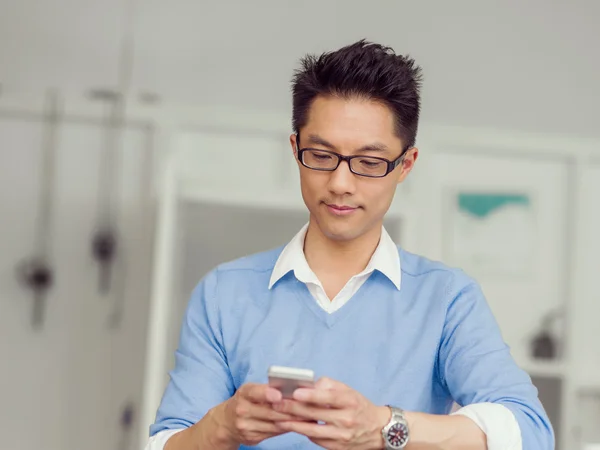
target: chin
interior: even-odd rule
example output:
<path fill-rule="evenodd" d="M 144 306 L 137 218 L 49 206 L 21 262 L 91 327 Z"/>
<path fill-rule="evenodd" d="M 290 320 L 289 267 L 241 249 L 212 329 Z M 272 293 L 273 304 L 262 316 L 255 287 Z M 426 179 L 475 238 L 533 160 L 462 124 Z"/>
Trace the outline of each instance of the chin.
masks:
<path fill-rule="evenodd" d="M 347 233 L 325 232 L 324 234 L 329 240 L 337 242 L 347 242 L 351 241 L 357 237 L 355 236 Z"/>
<path fill-rule="evenodd" d="M 335 241 L 341 242 L 354 240 L 361 235 L 361 228 L 356 226 L 349 223 L 332 223 L 328 220 L 320 221 L 320 228 L 322 233 L 329 239 Z"/>

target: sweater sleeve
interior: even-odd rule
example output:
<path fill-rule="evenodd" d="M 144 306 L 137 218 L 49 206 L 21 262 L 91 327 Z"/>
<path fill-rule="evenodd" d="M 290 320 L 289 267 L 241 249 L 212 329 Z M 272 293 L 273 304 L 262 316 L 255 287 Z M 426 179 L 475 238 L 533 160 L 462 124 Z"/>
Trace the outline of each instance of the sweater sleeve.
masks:
<path fill-rule="evenodd" d="M 468 278 L 461 286 L 452 287 L 448 290 L 450 300 L 448 304 L 439 352 L 439 362 L 440 378 L 445 385 L 453 399 L 461 406 L 480 403 L 493 403 L 503 405 L 513 413 L 519 425 L 523 449 L 554 450 L 554 433 L 546 413 L 538 397 L 538 392 L 527 373 L 518 367 L 510 354 L 510 350 L 503 340 L 499 327 L 479 286 Z M 454 283 L 461 277 L 456 277 Z"/>
<path fill-rule="evenodd" d="M 175 367 L 170 373 L 170 380 L 163 395 L 156 417 L 155 423 L 150 427 L 150 437 L 162 431 L 186 428 L 195 424 L 212 408 L 230 398 L 234 393 L 234 385 L 227 361 L 222 340 L 216 304 L 217 280 L 217 270 L 209 273 L 199 284 L 194 291 L 183 318 L 179 342 L 175 355 Z"/>

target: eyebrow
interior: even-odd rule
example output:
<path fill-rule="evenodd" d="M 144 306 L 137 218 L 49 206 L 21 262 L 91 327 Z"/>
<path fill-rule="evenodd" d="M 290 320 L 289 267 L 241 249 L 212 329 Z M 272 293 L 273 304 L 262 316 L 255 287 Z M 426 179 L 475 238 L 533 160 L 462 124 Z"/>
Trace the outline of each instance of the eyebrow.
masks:
<path fill-rule="evenodd" d="M 357 149 L 356 152 L 386 152 L 390 149 L 384 144 L 377 142 L 365 145 Z M 323 146 L 331 150 L 335 150 L 337 148 L 332 144 L 318 135 L 314 134 L 308 135 L 308 140 L 310 144 Z"/>

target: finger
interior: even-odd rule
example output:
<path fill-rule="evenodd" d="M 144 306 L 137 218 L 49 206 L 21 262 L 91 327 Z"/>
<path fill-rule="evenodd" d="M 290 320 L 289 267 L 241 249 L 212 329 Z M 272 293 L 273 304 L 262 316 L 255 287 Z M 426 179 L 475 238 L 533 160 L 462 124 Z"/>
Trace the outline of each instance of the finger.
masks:
<path fill-rule="evenodd" d="M 246 399 L 254 403 L 272 403 L 281 401 L 282 395 L 280 391 L 269 386 L 264 384 L 250 384 L 250 383 L 242 386 L 239 390 L 240 394 Z"/>
<path fill-rule="evenodd" d="M 241 434 L 246 434 L 261 433 L 271 435 L 277 434 L 281 434 L 283 430 L 274 423 L 276 422 L 271 422 L 248 418 L 240 419 L 236 422 L 236 427 Z"/>
<path fill-rule="evenodd" d="M 343 383 L 333 379 L 326 377 L 322 377 L 316 382 L 314 387 L 317 389 L 330 390 L 343 390 L 349 387 Z"/>
<path fill-rule="evenodd" d="M 311 439 L 329 440 L 338 441 L 348 439 L 348 430 L 341 429 L 334 426 L 325 424 L 326 425 L 314 424 L 309 422 L 291 421 L 285 422 L 278 422 L 276 427 L 289 432 L 295 432 L 303 435 Z"/>
<path fill-rule="evenodd" d="M 288 433 L 288 432 L 281 429 L 274 433 L 260 433 L 256 434 L 257 439 L 256 440 L 256 441 L 261 442 L 264 440 L 274 437 L 282 435 Z"/>
<path fill-rule="evenodd" d="M 267 404 L 259 404 L 247 403 L 247 411 L 245 416 L 256 419 L 273 422 L 276 421 L 297 420 L 299 418 L 291 414 L 278 410 L 274 409 L 271 405 Z M 242 413 L 245 412 L 242 406 Z"/>
<path fill-rule="evenodd" d="M 246 438 L 247 439 L 244 445 L 248 445 L 252 447 L 258 445 L 263 441 L 267 439 L 290 433 L 287 431 L 279 429 L 277 432 L 262 433 L 258 432 L 257 433 L 253 433 Z"/>
<path fill-rule="evenodd" d="M 342 408 L 348 407 L 352 405 L 354 401 L 354 393 L 350 390 L 329 390 L 315 389 L 299 388 L 294 391 L 293 395 L 293 399 L 300 402 L 309 403 L 323 407 Z"/>
<path fill-rule="evenodd" d="M 317 422 L 320 421 L 328 423 L 338 423 L 343 417 L 344 411 L 339 409 L 326 408 L 307 403 L 300 402 L 292 400 L 285 400 L 272 406 L 276 411 L 287 414 L 291 416 L 298 417 L 303 419 Z"/>

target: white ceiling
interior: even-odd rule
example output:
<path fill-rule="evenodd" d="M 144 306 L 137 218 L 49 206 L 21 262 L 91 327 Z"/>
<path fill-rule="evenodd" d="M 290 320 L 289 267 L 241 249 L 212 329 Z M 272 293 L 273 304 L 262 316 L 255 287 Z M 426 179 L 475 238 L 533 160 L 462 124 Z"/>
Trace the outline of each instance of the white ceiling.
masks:
<path fill-rule="evenodd" d="M 135 40 L 132 85 L 136 90 L 151 90 L 170 100 L 188 103 L 230 105 L 289 112 L 289 81 L 300 55 L 333 49 L 363 37 L 392 46 L 399 52 L 412 54 L 423 67 L 425 76 L 423 118 L 431 121 L 462 125 L 475 125 L 594 136 L 600 136 L 600 0 L 509 0 L 505 1 L 461 0 L 449 1 L 354 0 L 338 1 L 232 0 L 226 1 L 174 0 L 137 0 L 134 32 Z M 120 39 L 125 25 L 125 0 L 2 0 L 0 11 L 0 80 L 10 89 L 40 91 L 48 86 L 59 86 L 70 92 L 83 92 L 92 87 L 117 84 Z"/>

